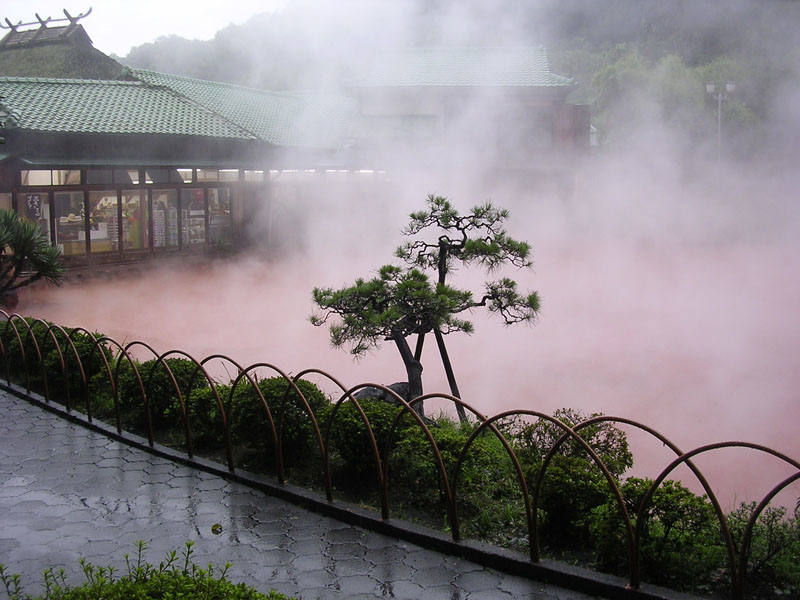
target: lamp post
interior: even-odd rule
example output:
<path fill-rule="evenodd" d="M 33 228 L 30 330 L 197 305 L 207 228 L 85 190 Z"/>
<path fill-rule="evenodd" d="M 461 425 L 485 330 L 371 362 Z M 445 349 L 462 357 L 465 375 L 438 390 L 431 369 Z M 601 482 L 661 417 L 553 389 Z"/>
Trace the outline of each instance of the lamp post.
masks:
<path fill-rule="evenodd" d="M 732 94 L 735 90 L 735 82 L 728 81 L 724 85 L 720 83 L 710 82 L 706 83 L 706 92 L 717 100 L 717 157 L 718 163 L 721 159 L 722 135 L 721 118 L 722 114 L 721 110 L 722 106 L 722 101 L 727 99 L 729 94 Z"/>

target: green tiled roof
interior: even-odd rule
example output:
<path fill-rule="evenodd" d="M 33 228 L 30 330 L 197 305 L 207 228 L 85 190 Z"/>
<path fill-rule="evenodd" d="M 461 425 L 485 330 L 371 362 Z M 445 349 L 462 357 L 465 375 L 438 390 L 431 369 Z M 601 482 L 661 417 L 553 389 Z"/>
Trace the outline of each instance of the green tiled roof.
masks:
<path fill-rule="evenodd" d="M 573 81 L 569 78 L 551 73 L 546 53 L 542 46 L 527 47 L 423 47 L 399 50 L 378 55 L 364 75 L 352 82 L 358 87 L 455 86 L 508 87 L 552 87 L 573 85 Z"/>
<path fill-rule="evenodd" d="M 276 145 L 332 148 L 341 146 L 345 141 L 357 108 L 355 101 L 338 94 L 281 92 L 258 90 L 237 85 L 208 81 L 138 69 L 130 69 L 129 74 L 146 83 L 169 88 L 254 134 L 261 139 Z"/>
<path fill-rule="evenodd" d="M 68 133 L 127 134 L 152 134 L 202 136 L 225 138 L 255 139 L 251 133 L 166 88 L 148 85 L 141 82 L 98 80 L 0 77 L 0 95 L 5 106 L 15 113 L 18 128 L 38 131 Z"/>

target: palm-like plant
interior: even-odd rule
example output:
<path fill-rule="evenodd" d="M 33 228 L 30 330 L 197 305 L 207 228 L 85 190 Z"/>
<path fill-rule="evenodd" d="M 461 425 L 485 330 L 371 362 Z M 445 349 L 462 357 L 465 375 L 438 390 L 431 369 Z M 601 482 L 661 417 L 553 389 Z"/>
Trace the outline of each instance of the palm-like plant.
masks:
<path fill-rule="evenodd" d="M 10 297 L 14 297 L 13 291 L 42 279 L 51 283 L 58 283 L 64 272 L 64 268 L 61 262 L 61 250 L 50 242 L 37 224 L 20 218 L 14 211 L 0 210 L 0 303 Z"/>

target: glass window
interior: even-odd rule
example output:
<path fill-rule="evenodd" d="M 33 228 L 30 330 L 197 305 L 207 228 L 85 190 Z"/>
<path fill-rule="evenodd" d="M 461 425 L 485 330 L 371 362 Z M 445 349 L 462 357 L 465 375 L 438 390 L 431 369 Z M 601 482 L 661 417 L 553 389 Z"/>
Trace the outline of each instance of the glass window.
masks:
<path fill-rule="evenodd" d="M 219 173 L 217 169 L 197 169 L 197 182 L 210 182 L 219 180 Z"/>
<path fill-rule="evenodd" d="M 55 241 L 65 256 L 86 253 L 86 234 L 84 217 L 85 213 L 83 192 L 56 192 L 54 196 L 55 218 Z"/>
<path fill-rule="evenodd" d="M 151 168 L 146 169 L 146 183 L 151 184 L 155 183 L 157 184 L 162 183 L 166 183 L 170 182 L 170 171 L 167 169 Z"/>
<path fill-rule="evenodd" d="M 0 209 L 5 210 L 12 210 L 12 194 L 8 193 L 0 193 Z"/>
<path fill-rule="evenodd" d="M 139 179 L 137 170 L 119 169 L 113 169 L 113 182 L 123 184 L 138 184 L 138 179 Z"/>
<path fill-rule="evenodd" d="M 53 185 L 80 185 L 80 170 L 52 170 L 52 181 Z"/>
<path fill-rule="evenodd" d="M 119 247 L 118 204 L 116 189 L 106 191 L 89 191 L 90 221 L 89 226 L 90 240 L 90 249 L 92 253 L 97 253 L 117 251 Z"/>
<path fill-rule="evenodd" d="M 250 182 L 260 182 L 264 180 L 264 170 L 244 170 L 244 177 L 245 181 Z"/>
<path fill-rule="evenodd" d="M 143 193 L 139 190 L 122 191 L 123 243 L 123 250 L 139 250 L 149 248 L 148 224 L 147 203 Z"/>
<path fill-rule="evenodd" d="M 152 195 L 153 219 L 153 243 L 154 247 L 176 247 L 178 244 L 178 203 L 177 190 L 153 190 Z"/>
<path fill-rule="evenodd" d="M 227 182 L 238 181 L 239 179 L 239 169 L 219 169 L 219 181 Z"/>
<path fill-rule="evenodd" d="M 174 183 L 192 183 L 193 173 L 193 169 L 187 168 L 179 168 L 170 172 L 170 181 Z"/>
<path fill-rule="evenodd" d="M 113 171 L 110 169 L 89 169 L 86 174 L 87 180 L 87 184 L 109 184 L 113 182 Z"/>
<path fill-rule="evenodd" d="M 52 185 L 52 175 L 50 170 L 21 170 L 21 182 L 23 186 L 48 185 Z"/>
<path fill-rule="evenodd" d="M 212 244 L 229 244 L 232 238 L 231 201 L 230 188 L 213 188 L 208 190 L 209 218 L 209 242 Z"/>
<path fill-rule="evenodd" d="M 205 218 L 205 194 L 203 189 L 180 189 L 181 203 L 182 233 L 181 246 L 188 246 L 206 243 Z"/>
<path fill-rule="evenodd" d="M 50 239 L 50 205 L 48 192 L 41 194 L 26 194 L 23 196 L 18 196 L 18 199 L 23 198 L 22 204 L 19 208 L 19 212 L 22 218 L 38 224 L 43 233 Z M 10 207 L 10 193 L 9 196 L 9 209 Z"/>

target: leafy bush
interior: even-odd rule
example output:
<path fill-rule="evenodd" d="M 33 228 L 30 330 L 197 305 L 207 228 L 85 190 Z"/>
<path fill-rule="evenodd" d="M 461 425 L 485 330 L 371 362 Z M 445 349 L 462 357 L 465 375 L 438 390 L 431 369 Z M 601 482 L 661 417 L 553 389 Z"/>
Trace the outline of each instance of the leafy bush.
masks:
<path fill-rule="evenodd" d="M 642 577 L 649 582 L 694 591 L 703 591 L 710 583 L 715 570 L 725 565 L 724 549 L 721 544 L 720 527 L 710 503 L 705 496 L 696 495 L 676 481 L 666 480 L 653 494 L 640 544 Z M 617 502 L 609 497 L 607 502 L 593 510 L 589 516 L 591 534 L 599 569 L 619 573 L 627 572 L 629 559 L 624 520 Z M 629 478 L 621 487 L 623 498 L 634 525 L 638 508 L 653 480 Z"/>
<path fill-rule="evenodd" d="M 569 438 L 559 448 L 552 458 L 543 477 L 538 505 L 541 512 L 540 537 L 546 547 L 556 551 L 585 549 L 590 542 L 589 519 L 592 509 L 605 503 L 609 491 L 609 483 L 599 467 L 593 461 L 582 445 Z M 533 423 L 519 426 L 515 439 L 515 450 L 526 471 L 526 476 L 532 493 L 545 456 L 563 435 L 563 429 L 550 421 L 540 419 Z M 582 428 L 578 433 L 596 453 L 606 466 L 615 480 L 633 464 L 625 433 L 611 422 L 601 422 Z M 570 427 L 600 415 L 594 414 L 588 416 L 574 409 L 561 408 L 553 412 L 554 417 Z"/>
<path fill-rule="evenodd" d="M 230 399 L 230 386 L 217 386 L 219 395 L 225 406 L 237 463 L 245 468 L 258 472 L 273 472 L 276 457 L 271 425 L 261 400 L 247 380 L 241 380 Z M 282 376 L 258 380 L 257 385 L 269 409 L 281 440 L 285 464 L 299 471 L 312 469 L 311 464 L 319 465 L 320 454 L 311 418 L 305 410 L 301 400 Z M 224 437 L 215 397 L 209 388 L 193 391 L 191 399 L 192 413 L 196 413 L 195 438 L 201 441 L 205 440 L 220 447 L 224 444 Z M 296 384 L 321 427 L 330 404 L 328 399 L 320 389 L 312 383 L 300 380 Z"/>
<path fill-rule="evenodd" d="M 168 366 L 174 377 L 183 398 L 186 403 L 194 390 L 208 388 L 209 383 L 193 361 L 181 358 L 168 358 L 161 362 L 154 359 L 135 364 L 147 397 L 154 430 L 160 431 L 172 429 L 183 430 L 183 416 L 176 388 L 164 364 Z M 133 369 L 128 361 L 124 360 L 119 364 L 117 385 L 122 428 L 141 434 L 147 430 L 147 415 L 141 389 Z M 96 378 L 106 383 L 105 387 L 106 397 L 104 403 L 109 404 L 111 390 L 107 383 L 107 373 L 99 373 Z"/>
<path fill-rule="evenodd" d="M 395 434 L 396 438 L 390 457 L 388 474 L 390 495 L 398 510 L 407 517 L 416 518 L 435 526 L 441 525 L 446 510 L 441 479 L 432 448 L 427 438 L 419 426 L 407 416 L 403 418 L 405 427 Z M 438 447 L 446 473 L 451 473 L 460 452 L 469 436 L 469 430 L 443 416 L 427 424 Z"/>
<path fill-rule="evenodd" d="M 624 520 L 605 477 L 581 444 L 568 440 L 555 452 L 543 478 L 537 516 L 545 553 L 590 564 L 604 571 L 626 574 L 629 568 L 629 548 Z M 457 460 L 476 425 L 441 417 L 426 422 L 436 443 L 449 481 L 454 483 L 462 535 L 521 550 L 527 549 L 526 514 L 517 475 L 501 442 L 487 429 L 473 441 L 456 480 L 453 475 Z M 730 586 L 727 555 L 710 502 L 673 481 L 665 481 L 654 494 L 640 546 L 642 580 L 693 592 L 715 594 Z M 243 379 L 232 393 L 230 384 L 211 387 L 192 361 L 180 358 L 166 359 L 185 400 L 195 449 L 217 460 L 225 457 L 225 437 L 220 402 L 227 415 L 235 464 L 259 473 L 274 473 L 278 455 L 264 405 L 250 383 Z M 360 400 L 383 458 L 389 451 L 388 486 L 393 514 L 448 529 L 445 493 L 430 443 L 414 419 L 406 414 L 387 437 L 400 408 L 380 400 Z M 365 425 L 353 404 L 346 401 L 334 415 L 328 398 L 314 384 L 303 380 L 296 382 L 324 435 L 329 428 L 328 453 L 335 483 L 348 499 L 375 505 L 378 497 L 375 461 Z M 754 528 L 748 571 L 748 597 L 763 599 L 800 596 L 800 526 L 782 509 L 767 509 Z M 322 459 L 310 415 L 284 377 L 255 380 L 270 411 L 281 440 L 286 475 L 296 483 L 315 486 L 323 479 Z M 611 422 L 599 422 L 578 431 L 603 462 L 621 491 L 632 519 L 650 482 L 636 478 L 620 481 L 633 462 L 624 431 Z M 184 442 L 183 416 L 174 384 L 162 365 L 153 360 L 135 364 L 148 393 L 155 432 L 161 442 L 182 447 Z M 543 419 L 532 423 L 510 422 L 496 424 L 516 453 L 531 493 L 546 455 L 564 433 L 557 425 Z M 112 390 L 99 353 L 88 334 L 74 333 L 74 343 L 86 371 L 95 417 L 114 417 Z M 147 422 L 141 392 L 131 364 L 121 362 L 118 381 L 122 427 L 138 433 L 145 430 Z M 47 324 L 30 322 L 41 348 L 51 399 L 64 402 L 67 390 L 56 348 L 46 334 Z M 7 324 L 0 329 L 12 380 L 24 383 L 19 343 Z M 28 372 L 33 390 L 43 393 L 42 364 L 37 364 L 33 341 L 22 327 L 22 345 L 28 357 Z M 753 505 L 743 505 L 728 516 L 738 553 Z M 69 365 L 69 394 L 74 405 L 83 392 L 75 359 L 59 336 L 59 343 Z M 559 409 L 553 416 L 571 426 L 590 418 L 574 409 Z M 112 363 L 112 351 L 101 349 Z"/>
<path fill-rule="evenodd" d="M 758 518 L 754 528 L 749 560 L 747 597 L 755 599 L 770 598 L 800 598 L 800 525 L 796 518 L 787 518 L 787 510 L 783 507 L 768 507 Z M 741 548 L 744 529 L 756 506 L 755 503 L 743 503 L 728 516 L 731 530 L 736 546 Z"/>
<path fill-rule="evenodd" d="M 325 427 L 330 429 L 328 449 L 333 467 L 337 473 L 341 485 L 348 488 L 359 487 L 368 487 L 375 481 L 377 471 L 372 446 L 364 423 L 354 404 L 347 401 L 340 406 L 335 415 L 331 412 L 332 422 L 325 421 Z M 370 423 L 381 457 L 385 455 L 389 432 L 396 417 L 402 409 L 386 401 L 365 398 L 357 400 Z M 410 426 L 410 419 L 403 419 L 399 425 L 399 431 L 395 433 L 394 438 L 403 437 L 405 427 Z"/>
<path fill-rule="evenodd" d="M 95 348 L 95 344 L 90 335 L 67 328 L 63 329 L 71 338 L 76 352 L 73 352 L 66 338 L 56 329 L 52 330 L 53 336 L 46 332 L 50 325 L 27 317 L 26 321 L 31 327 L 32 336 L 21 322 L 16 323 L 22 342 L 22 349 L 27 359 L 23 362 L 19 342 L 9 322 L 4 323 L 1 334 L 5 349 L 12 381 L 19 383 L 25 383 L 24 364 L 26 364 L 31 387 L 36 392 L 45 394 L 43 371 L 47 374 L 47 390 L 50 397 L 57 402 L 66 403 L 67 389 L 61 361 L 59 357 L 59 349 L 68 373 L 69 383 L 69 397 L 72 405 L 85 406 L 85 399 L 89 390 L 85 389 L 80 375 L 79 360 L 88 381 L 103 369 L 103 353 L 110 362 L 112 352 L 101 343 L 99 350 Z M 37 343 L 43 362 L 39 362 L 36 347 Z M 95 339 L 103 337 L 103 334 L 94 332 Z"/>
<path fill-rule="evenodd" d="M 97 567 L 81 558 L 80 565 L 86 581 L 82 586 L 69 588 L 65 583 L 66 575 L 62 569 L 58 573 L 47 569 L 44 573 L 45 594 L 34 597 L 22 593 L 19 575 L 6 575 L 4 567 L 0 563 L 0 580 L 4 584 L 9 600 L 86 600 L 90 599 L 117 600 L 158 600 L 172 598 L 190 598 L 194 600 L 291 600 L 286 596 L 272 590 L 266 595 L 243 583 L 234 584 L 225 577 L 231 565 L 227 564 L 219 571 L 211 564 L 205 569 L 199 567 L 191 560 L 193 543 L 187 541 L 181 566 L 176 550 L 167 554 L 166 562 L 162 562 L 156 567 L 144 561 L 142 555 L 146 545 L 139 541 L 137 560 L 132 564 L 126 554 L 127 574 L 117 578 L 114 567 Z"/>

